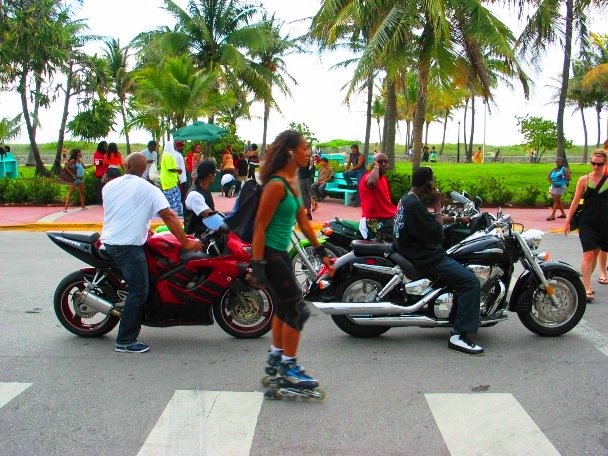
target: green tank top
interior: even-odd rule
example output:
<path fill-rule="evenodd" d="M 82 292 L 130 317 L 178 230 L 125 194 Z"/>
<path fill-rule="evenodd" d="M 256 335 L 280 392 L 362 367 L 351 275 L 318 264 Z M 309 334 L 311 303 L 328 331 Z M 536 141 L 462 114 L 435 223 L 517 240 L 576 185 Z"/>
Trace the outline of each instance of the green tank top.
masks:
<path fill-rule="evenodd" d="M 290 244 L 293 229 L 296 219 L 296 215 L 302 202 L 300 197 L 295 197 L 286 181 L 278 176 L 270 179 L 282 181 L 286 192 L 285 196 L 280 202 L 269 224 L 266 229 L 265 236 L 265 245 L 274 249 L 282 251 L 287 251 Z"/>

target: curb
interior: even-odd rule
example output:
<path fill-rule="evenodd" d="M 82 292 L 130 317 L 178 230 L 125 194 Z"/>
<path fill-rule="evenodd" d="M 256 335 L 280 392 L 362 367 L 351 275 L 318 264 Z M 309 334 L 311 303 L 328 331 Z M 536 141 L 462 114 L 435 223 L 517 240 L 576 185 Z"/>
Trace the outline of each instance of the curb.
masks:
<path fill-rule="evenodd" d="M 58 231 L 101 231 L 102 227 L 102 223 L 28 223 L 30 224 L 12 225 L 0 225 L 0 232 L 5 231 L 26 231 L 35 232 Z M 322 223 L 310 223 L 314 231 L 319 232 L 324 224 Z M 162 222 L 152 222 L 150 229 L 153 230 L 159 226 L 164 225 Z M 300 231 L 298 226 L 297 230 Z"/>

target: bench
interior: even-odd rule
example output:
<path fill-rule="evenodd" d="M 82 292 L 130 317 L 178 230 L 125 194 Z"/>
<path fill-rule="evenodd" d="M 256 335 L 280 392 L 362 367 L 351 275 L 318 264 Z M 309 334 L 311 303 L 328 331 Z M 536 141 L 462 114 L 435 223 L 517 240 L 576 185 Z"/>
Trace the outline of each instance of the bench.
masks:
<path fill-rule="evenodd" d="M 358 190 L 348 188 L 347 184 L 343 177 L 342 173 L 335 173 L 332 181 L 328 182 L 325 188 L 325 192 L 330 193 L 338 193 L 344 195 L 344 205 L 347 206 L 349 205 L 349 197 L 351 194 L 355 194 Z M 316 175 L 315 178 L 316 181 Z"/>

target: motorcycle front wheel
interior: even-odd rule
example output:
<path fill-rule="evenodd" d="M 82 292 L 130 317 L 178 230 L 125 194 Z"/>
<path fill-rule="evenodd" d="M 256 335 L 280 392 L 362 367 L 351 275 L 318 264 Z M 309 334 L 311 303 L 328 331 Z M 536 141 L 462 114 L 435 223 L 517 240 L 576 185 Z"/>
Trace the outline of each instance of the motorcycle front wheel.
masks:
<path fill-rule="evenodd" d="M 583 317 L 586 307 L 586 301 L 585 288 L 579 276 L 561 271 L 546 272 L 548 284 L 552 286 L 560 306 L 556 308 L 544 289 L 539 287 L 533 292 L 532 307 L 530 311 L 518 311 L 518 318 L 527 329 L 540 336 L 551 337 L 559 336 L 566 333 L 575 327 Z"/>
<path fill-rule="evenodd" d="M 226 291 L 220 299 L 215 301 L 213 308 L 214 317 L 220 327 L 227 333 L 235 338 L 248 339 L 260 337 L 270 331 L 274 309 L 273 301 L 268 291 L 254 288 L 249 286 L 244 286 L 244 292 L 240 294 L 242 301 L 237 297 L 234 291 L 230 289 Z"/>
<path fill-rule="evenodd" d="M 85 290 L 93 276 L 86 275 L 83 271 L 77 271 L 64 278 L 57 287 L 54 296 L 54 309 L 57 317 L 62 325 L 69 331 L 81 337 L 100 337 L 111 331 L 119 321 L 118 317 L 104 314 L 84 305 L 80 300 L 80 294 Z M 116 291 L 107 285 L 90 291 L 112 302 L 117 299 Z"/>
<path fill-rule="evenodd" d="M 387 278 L 369 273 L 362 274 L 357 274 L 344 282 L 336 292 L 336 297 L 339 302 L 372 302 L 376 296 L 383 288 Z M 332 315 L 331 317 L 335 324 L 344 332 L 352 336 L 360 338 L 371 338 L 379 336 L 390 330 L 390 326 L 362 326 L 356 323 L 350 315 Z"/>
<path fill-rule="evenodd" d="M 304 294 L 309 290 L 313 282 L 309 269 L 303 259 L 298 252 L 294 250 L 294 253 L 291 259 L 292 263 L 292 267 L 297 281 Z M 317 273 L 318 273 L 323 265 L 319 259 L 314 254 L 314 247 L 310 245 L 303 248 L 303 249 L 309 260 L 315 270 L 312 275 L 316 278 Z M 334 245 L 325 242 L 321 245 L 328 251 L 330 258 L 338 258 L 341 254 Z"/>

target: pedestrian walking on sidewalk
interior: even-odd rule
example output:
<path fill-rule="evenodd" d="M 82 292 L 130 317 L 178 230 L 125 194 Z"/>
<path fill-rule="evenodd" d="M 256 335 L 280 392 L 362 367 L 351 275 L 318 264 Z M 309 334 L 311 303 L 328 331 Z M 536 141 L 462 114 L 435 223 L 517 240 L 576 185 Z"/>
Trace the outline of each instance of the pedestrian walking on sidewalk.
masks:
<path fill-rule="evenodd" d="M 562 200 L 562 196 L 565 192 L 571 178 L 570 170 L 564 166 L 564 159 L 559 156 L 556 160 L 556 167 L 551 170 L 547 176 L 547 179 L 551 185 L 550 188 L 550 192 L 553 202 L 551 215 L 545 220 L 550 221 L 555 220 L 556 211 L 559 209 L 561 213 L 557 218 L 566 218 L 566 214 L 564 210 L 564 206 Z"/>
<path fill-rule="evenodd" d="M 84 180 L 85 168 L 88 168 L 94 165 L 84 165 L 82 162 L 82 151 L 79 149 L 72 149 L 70 156 L 66 164 L 65 169 L 76 178 L 75 180 L 69 184 L 69 188 L 65 203 L 64 212 L 67 212 L 75 188 L 78 188 L 81 208 L 83 210 L 87 209 L 85 205 Z"/>

